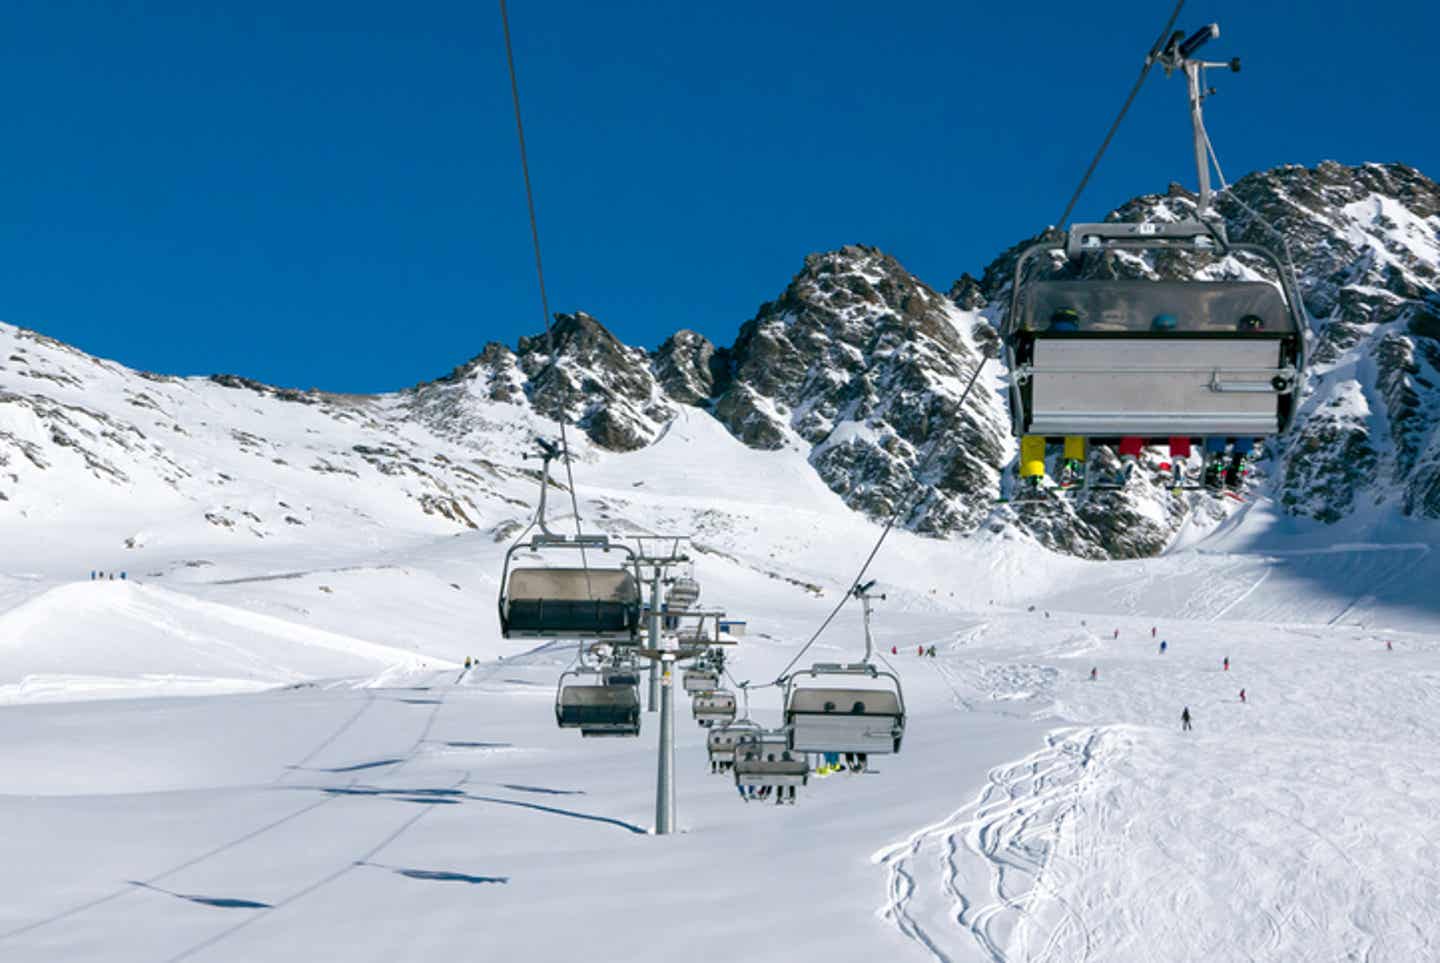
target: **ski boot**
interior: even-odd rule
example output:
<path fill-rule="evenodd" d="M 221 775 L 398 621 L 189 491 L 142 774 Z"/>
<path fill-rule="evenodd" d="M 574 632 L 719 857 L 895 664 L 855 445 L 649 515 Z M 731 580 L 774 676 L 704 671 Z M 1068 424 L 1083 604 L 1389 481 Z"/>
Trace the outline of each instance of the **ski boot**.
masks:
<path fill-rule="evenodd" d="M 1087 460 L 1085 438 L 1081 436 L 1066 436 L 1064 443 L 1064 451 L 1059 473 L 1059 487 L 1064 491 L 1085 486 Z"/>
<path fill-rule="evenodd" d="M 1067 458 L 1061 464 L 1058 479 L 1059 488 L 1066 491 L 1083 487 L 1085 482 L 1086 468 L 1085 461 Z"/>

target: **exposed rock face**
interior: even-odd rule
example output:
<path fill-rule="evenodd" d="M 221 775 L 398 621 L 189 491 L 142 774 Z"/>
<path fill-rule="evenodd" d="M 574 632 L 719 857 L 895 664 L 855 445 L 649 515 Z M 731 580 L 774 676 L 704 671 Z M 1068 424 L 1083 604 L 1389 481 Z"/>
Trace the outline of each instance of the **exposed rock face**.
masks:
<path fill-rule="evenodd" d="M 644 351 L 623 344 L 592 316 L 581 312 L 557 315 L 550 336 L 522 337 L 515 351 L 493 342 L 478 356 L 441 379 L 412 388 L 412 404 L 430 423 L 452 437 L 486 426 L 486 420 L 468 400 L 479 399 L 531 406 L 538 414 L 579 426 L 596 445 L 614 451 L 631 451 L 652 443 L 675 412 Z M 555 346 L 553 364 L 550 352 L 551 337 Z"/>
<path fill-rule="evenodd" d="M 718 349 L 704 336 L 689 330 L 681 330 L 664 342 L 655 354 L 653 361 L 656 376 L 665 393 L 679 403 L 690 405 L 704 405 L 727 386 L 729 374 L 729 353 L 727 349 Z"/>
<path fill-rule="evenodd" d="M 715 414 L 735 435 L 754 447 L 777 448 L 788 443 L 804 449 L 823 479 L 852 506 L 877 517 L 886 517 L 906 503 L 905 525 L 936 534 L 974 530 L 987 514 L 999 471 L 1009 456 L 1009 440 L 993 377 L 982 377 L 962 410 L 959 397 L 982 355 L 976 335 L 977 314 L 963 311 L 909 274 L 890 256 L 865 246 L 848 246 L 838 251 L 810 256 L 784 293 L 743 326 L 732 352 L 732 382 L 715 404 Z"/>
<path fill-rule="evenodd" d="M 801 451 L 828 485 L 858 511 L 934 535 L 1021 531 L 1059 552 L 1090 558 L 1135 557 L 1162 551 L 1186 520 L 1219 521 L 1230 503 L 1200 494 L 1174 495 L 1141 474 L 1126 491 L 1053 504 L 995 507 L 1002 472 L 1014 459 L 1000 360 L 991 360 L 963 406 L 958 400 L 983 355 L 997 346 L 1016 258 L 1034 237 L 1000 254 L 977 278 L 966 273 L 942 296 L 877 249 L 856 245 L 812 255 L 777 299 L 762 305 L 728 349 L 683 329 L 651 352 L 625 345 L 587 313 L 557 314 L 551 335 L 522 338 L 514 348 L 495 342 L 444 377 L 393 395 L 365 399 L 270 387 L 236 375 L 215 375 L 202 389 L 265 411 L 278 406 L 332 443 L 295 449 L 236 425 L 222 430 L 180 416 L 181 400 L 199 389 L 191 381 L 127 370 L 31 332 L 8 328 L 0 375 L 0 499 L 8 500 L 32 477 L 66 471 L 114 489 L 153 474 L 170 490 L 194 499 L 205 443 L 288 470 L 292 464 L 338 486 L 387 478 L 404 503 L 454 525 L 470 525 L 474 498 L 502 497 L 491 482 L 524 470 L 504 467 L 556 418 L 581 429 L 589 446 L 625 452 L 653 444 L 684 405 L 707 411 L 747 446 Z M 1315 168 L 1289 166 L 1248 176 L 1216 200 L 1233 239 L 1272 241 L 1257 212 L 1288 239 L 1312 321 L 1311 378 L 1293 430 L 1273 446 L 1259 483 L 1287 512 L 1329 523 L 1378 508 L 1408 516 L 1440 519 L 1440 187 L 1410 166 L 1322 164 Z M 1250 266 L 1198 254 L 1168 252 L 1161 256 L 1117 258 L 1086 267 L 1092 276 L 1228 278 Z M 1172 220 L 1193 214 L 1195 197 L 1174 184 L 1165 194 L 1140 196 L 1110 215 L 1114 220 Z M 126 402 L 108 414 L 85 404 L 86 394 L 104 383 Z M 451 448 L 423 451 L 407 432 L 418 426 Z M 238 526 L 253 515 L 220 501 L 211 513 Z M 284 525 L 305 526 L 306 520 L 289 514 Z"/>

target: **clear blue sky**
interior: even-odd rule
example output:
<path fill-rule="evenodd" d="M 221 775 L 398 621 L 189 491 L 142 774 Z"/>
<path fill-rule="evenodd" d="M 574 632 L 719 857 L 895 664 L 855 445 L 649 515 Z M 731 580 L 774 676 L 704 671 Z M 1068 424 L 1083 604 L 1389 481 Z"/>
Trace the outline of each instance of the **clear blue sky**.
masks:
<path fill-rule="evenodd" d="M 0 14 L 0 316 L 140 368 L 177 373 L 235 372 L 285 385 L 357 392 L 398 388 L 443 373 L 495 341 L 541 329 L 497 7 L 494 3 L 247 2 L 125 3 L 11 0 Z M 511 11 L 553 308 L 589 310 L 629 343 L 653 347 L 676 328 L 691 327 L 726 345 L 760 302 L 777 296 L 808 252 L 864 241 L 888 251 L 939 288 L 1056 218 L 1170 8 L 1170 1 L 1089 3 L 830 2 L 826 3 L 513 0 Z M 1228 175 L 1285 162 L 1402 160 L 1436 176 L 1440 133 L 1434 46 L 1440 20 L 1434 4 L 1190 0 L 1181 25 L 1220 20 L 1224 33 L 1211 52 L 1245 57 L 1243 74 L 1219 76 L 1209 124 Z M 1186 142 L 1182 82 L 1154 75 L 1077 214 L 1094 218 L 1132 195 L 1194 178 Z"/>

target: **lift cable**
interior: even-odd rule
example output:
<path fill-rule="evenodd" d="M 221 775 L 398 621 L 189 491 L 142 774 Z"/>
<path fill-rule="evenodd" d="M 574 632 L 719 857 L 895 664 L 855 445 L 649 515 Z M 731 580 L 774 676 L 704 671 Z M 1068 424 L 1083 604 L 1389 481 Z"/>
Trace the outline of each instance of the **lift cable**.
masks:
<path fill-rule="evenodd" d="M 499 0 L 511 89 L 515 113 L 519 149 L 545 329 L 548 355 L 547 368 L 559 367 L 545 281 L 536 213 L 522 118 L 517 75 L 505 0 Z M 565 403 L 568 399 L 568 382 L 561 378 L 561 410 L 558 418 L 563 458 L 577 537 L 581 533 L 581 519 L 574 480 L 567 432 Z M 582 563 L 588 574 L 588 564 L 583 548 L 581 552 Z"/>
<path fill-rule="evenodd" d="M 913 498 L 924 491 L 917 481 L 942 447 L 937 443 L 915 468 L 911 475 L 916 478 L 916 491 L 908 498 L 900 500 L 859 570 L 839 601 L 801 649 L 795 655 L 770 685 L 777 686 L 782 684 L 790 671 L 829 626 L 853 595 L 888 536 L 901 517 L 913 507 Z M 957 410 L 962 411 L 966 401 L 990 357 L 989 352 L 985 351 L 960 396 Z"/>
<path fill-rule="evenodd" d="M 1183 8 L 1185 0 L 1178 0 L 1176 5 L 1145 61 L 1135 83 L 1117 116 L 1075 190 L 1056 225 L 1063 232 L 1074 208 L 1136 97 L 1163 47 Z"/>

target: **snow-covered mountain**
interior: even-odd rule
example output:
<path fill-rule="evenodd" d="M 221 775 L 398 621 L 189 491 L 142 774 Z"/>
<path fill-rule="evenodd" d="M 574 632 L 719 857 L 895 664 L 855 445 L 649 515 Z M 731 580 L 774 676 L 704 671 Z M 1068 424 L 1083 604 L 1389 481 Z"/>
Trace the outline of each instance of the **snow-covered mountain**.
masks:
<path fill-rule="evenodd" d="M 125 540 L 210 538 L 218 529 L 247 538 L 305 540 L 308 527 L 383 524 L 421 531 L 462 530 L 494 515 L 523 515 L 534 468 L 520 460 L 534 433 L 553 433 L 556 418 L 578 426 L 583 459 L 645 448 L 663 436 L 682 409 L 697 409 L 752 449 L 794 451 L 854 510 L 882 518 L 913 496 L 903 523 L 922 534 L 967 535 L 982 530 L 1034 540 L 1060 552 L 1090 558 L 1151 556 L 1170 544 L 1184 525 L 1217 525 L 1232 508 L 1204 494 L 1180 497 L 1142 481 L 1126 491 L 1073 504 L 994 509 L 1001 472 L 1014 456 L 1003 398 L 1003 369 L 993 361 L 962 410 L 958 398 L 1005 310 L 1009 271 L 1019 245 L 941 295 L 874 248 L 856 245 L 810 256 L 785 291 L 761 307 L 728 348 L 681 330 L 652 352 L 626 345 L 584 312 L 558 316 L 552 336 L 523 337 L 515 348 L 495 343 L 442 378 L 391 394 L 363 397 L 274 388 L 234 375 L 182 379 L 134 371 L 23 329 L 0 325 L 0 514 L 18 523 L 102 518 L 126 529 Z M 1314 375 L 1296 427 L 1263 466 L 1262 485 L 1285 513 L 1331 523 L 1362 512 L 1440 519 L 1440 293 L 1440 186 L 1400 164 L 1349 167 L 1326 162 L 1315 168 L 1288 166 L 1246 177 L 1218 202 L 1234 237 L 1259 236 L 1252 210 L 1279 226 L 1290 240 L 1315 326 Z M 1194 204 L 1183 189 L 1137 198 L 1111 215 L 1122 220 L 1177 218 Z M 1219 277 L 1233 267 L 1172 258 L 1130 266 L 1157 277 L 1193 270 Z"/>

